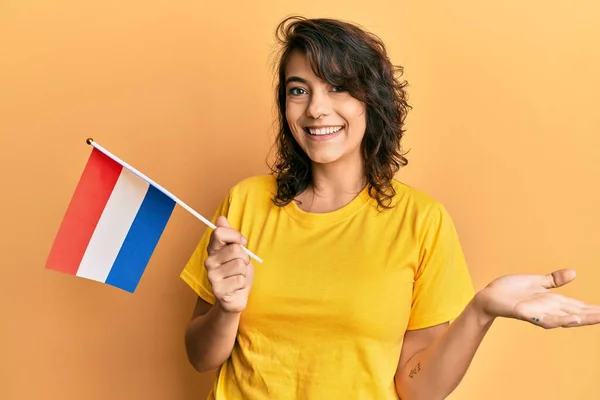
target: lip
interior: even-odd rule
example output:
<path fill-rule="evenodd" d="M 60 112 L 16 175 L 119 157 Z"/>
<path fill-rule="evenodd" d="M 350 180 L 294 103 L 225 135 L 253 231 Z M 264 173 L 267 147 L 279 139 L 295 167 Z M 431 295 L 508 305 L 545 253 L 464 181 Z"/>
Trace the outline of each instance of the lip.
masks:
<path fill-rule="evenodd" d="M 312 125 L 304 126 L 304 129 L 316 129 L 323 128 L 336 127 L 340 127 L 340 125 L 343 129 L 344 125 L 342 124 L 332 124 L 328 125 Z"/>
<path fill-rule="evenodd" d="M 345 125 L 339 124 L 334 124 L 330 125 L 315 125 L 305 126 L 303 130 L 308 138 L 313 141 L 317 142 L 321 142 L 330 140 L 336 137 L 342 133 L 346 129 Z M 315 129 L 333 127 L 339 127 L 343 127 L 338 131 L 332 134 L 318 135 L 312 135 L 306 131 L 309 129 Z"/>

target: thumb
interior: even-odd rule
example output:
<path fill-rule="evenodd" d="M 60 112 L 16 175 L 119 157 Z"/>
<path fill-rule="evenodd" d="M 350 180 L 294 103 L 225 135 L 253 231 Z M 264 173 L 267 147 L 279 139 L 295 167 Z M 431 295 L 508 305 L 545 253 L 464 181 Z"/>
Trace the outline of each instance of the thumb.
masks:
<path fill-rule="evenodd" d="M 571 269 L 560 269 L 548 274 L 543 275 L 543 279 L 542 286 L 547 289 L 556 288 L 563 286 L 574 280 L 576 276 L 576 272 Z"/>
<path fill-rule="evenodd" d="M 225 216 L 220 216 L 216 219 L 215 224 L 218 227 L 222 227 L 231 228 L 231 226 Z"/>
<path fill-rule="evenodd" d="M 220 216 L 216 219 L 215 224 L 215 226 L 218 227 L 229 228 L 233 229 L 229 222 L 225 216 Z M 241 243 L 243 247 L 247 244 L 247 240 L 244 236 L 240 234 L 241 238 Z"/>

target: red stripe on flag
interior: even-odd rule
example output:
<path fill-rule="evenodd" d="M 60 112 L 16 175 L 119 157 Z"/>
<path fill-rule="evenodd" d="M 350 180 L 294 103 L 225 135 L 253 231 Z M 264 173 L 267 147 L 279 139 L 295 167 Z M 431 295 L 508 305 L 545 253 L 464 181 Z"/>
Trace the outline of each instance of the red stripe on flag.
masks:
<path fill-rule="evenodd" d="M 75 275 L 93 233 L 122 170 L 122 166 L 94 148 L 91 153 L 83 173 L 75 190 L 58 231 L 46 263 L 46 268 Z"/>

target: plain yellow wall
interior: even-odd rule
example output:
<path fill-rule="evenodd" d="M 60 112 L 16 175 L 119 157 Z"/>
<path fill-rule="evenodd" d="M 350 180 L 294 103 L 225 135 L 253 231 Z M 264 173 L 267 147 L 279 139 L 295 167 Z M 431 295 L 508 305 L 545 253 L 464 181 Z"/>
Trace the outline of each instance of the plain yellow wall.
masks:
<path fill-rule="evenodd" d="M 410 164 L 398 177 L 440 199 L 454 216 L 478 289 L 501 273 L 544 272 L 567 266 L 576 267 L 581 277 L 562 292 L 599 304 L 600 170 L 597 153 L 600 146 L 600 6 L 597 2 L 564 0 L 484 2 L 349 1 L 333 0 L 226 2 L 180 1 L 51 1 L 3 0 L 0 4 L 0 130 L 2 190 L 1 202 L 0 303 L 0 399 L 88 400 L 125 399 L 190 400 L 203 398 L 214 374 L 196 375 L 187 364 L 181 337 L 195 298 L 177 276 L 205 227 L 178 206 L 134 296 L 103 285 L 44 270 L 44 262 L 91 148 L 84 143 L 88 135 L 162 184 L 204 215 L 210 215 L 230 185 L 244 177 L 268 171 L 264 161 L 270 148 L 273 111 L 271 61 L 273 29 L 288 14 L 335 17 L 356 21 L 382 36 L 394 61 L 405 66 L 413 109 L 409 117 L 406 141 Z M 550 399 L 600 399 L 599 328 L 545 331 L 524 323 L 502 320 L 493 327 L 453 400 Z"/>

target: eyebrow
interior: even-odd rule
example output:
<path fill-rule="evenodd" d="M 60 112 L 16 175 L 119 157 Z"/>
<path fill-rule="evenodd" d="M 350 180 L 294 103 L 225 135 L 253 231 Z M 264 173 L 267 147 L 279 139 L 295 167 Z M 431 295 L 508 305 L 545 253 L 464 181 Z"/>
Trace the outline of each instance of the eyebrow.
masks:
<path fill-rule="evenodd" d="M 286 85 L 293 82 L 300 83 L 308 85 L 308 81 L 305 79 L 301 78 L 297 76 L 292 76 L 286 79 Z"/>

